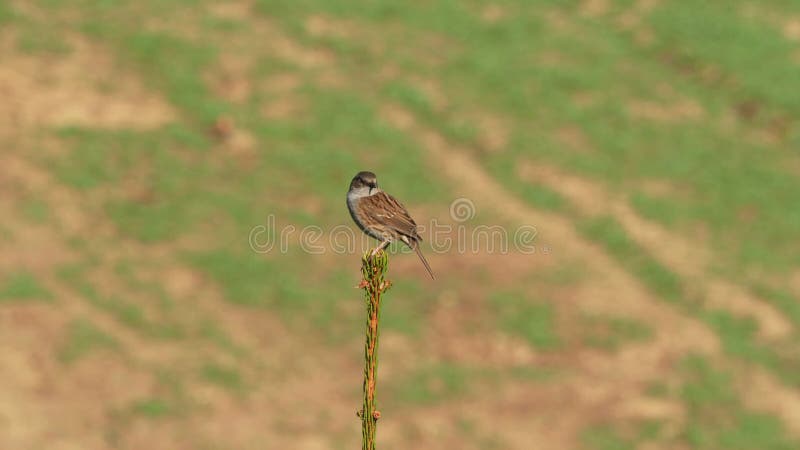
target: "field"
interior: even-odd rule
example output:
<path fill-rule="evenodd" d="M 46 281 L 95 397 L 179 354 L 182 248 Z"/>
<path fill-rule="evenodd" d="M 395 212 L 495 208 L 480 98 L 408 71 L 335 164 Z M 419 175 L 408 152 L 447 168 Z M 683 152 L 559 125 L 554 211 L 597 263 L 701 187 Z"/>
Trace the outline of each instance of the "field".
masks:
<path fill-rule="evenodd" d="M 393 248 L 382 322 L 378 386 L 379 448 L 654 450 L 659 449 L 792 450 L 800 446 L 800 2 L 786 0 L 391 1 L 0 0 L 0 449 L 32 449 L 350 449 L 359 447 L 365 306 L 358 285 L 360 252 L 337 252 L 328 236 L 337 227 L 355 231 L 344 204 L 349 180 L 358 170 L 374 170 L 384 189 L 401 199 L 420 223 L 439 222 L 470 234 L 484 227 L 535 227 L 534 252 L 511 251 L 442 251 L 422 246 L 439 278 L 432 282 L 413 254 Z M 284 250 L 253 249 L 253 230 L 269 225 L 288 232 Z M 455 199 L 468 199 L 477 214 L 464 222 L 450 214 Z M 308 226 L 321 228 L 320 251 L 308 251 Z"/>

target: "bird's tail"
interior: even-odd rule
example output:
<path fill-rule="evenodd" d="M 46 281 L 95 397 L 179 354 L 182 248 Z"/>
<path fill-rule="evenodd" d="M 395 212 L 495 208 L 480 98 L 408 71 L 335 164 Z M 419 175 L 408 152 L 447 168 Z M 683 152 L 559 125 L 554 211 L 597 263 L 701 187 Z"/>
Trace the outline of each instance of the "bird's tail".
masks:
<path fill-rule="evenodd" d="M 410 240 L 411 244 L 410 246 L 412 247 L 425 267 L 431 278 L 435 281 L 435 277 L 429 264 L 424 256 L 421 251 L 418 242 L 414 240 Z"/>

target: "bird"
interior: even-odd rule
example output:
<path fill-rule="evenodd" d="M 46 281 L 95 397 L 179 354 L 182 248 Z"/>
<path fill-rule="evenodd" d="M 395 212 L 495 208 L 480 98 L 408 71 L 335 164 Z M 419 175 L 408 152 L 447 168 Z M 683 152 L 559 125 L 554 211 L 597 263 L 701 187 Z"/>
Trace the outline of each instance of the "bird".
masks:
<path fill-rule="evenodd" d="M 373 250 L 372 256 L 393 242 L 400 241 L 415 251 L 431 278 L 435 279 L 432 269 L 420 249 L 422 238 L 417 231 L 417 225 L 404 206 L 396 199 L 379 188 L 376 175 L 369 171 L 361 171 L 354 176 L 351 182 L 347 196 L 347 204 L 351 217 L 359 228 L 367 235 L 380 241 L 380 245 Z"/>

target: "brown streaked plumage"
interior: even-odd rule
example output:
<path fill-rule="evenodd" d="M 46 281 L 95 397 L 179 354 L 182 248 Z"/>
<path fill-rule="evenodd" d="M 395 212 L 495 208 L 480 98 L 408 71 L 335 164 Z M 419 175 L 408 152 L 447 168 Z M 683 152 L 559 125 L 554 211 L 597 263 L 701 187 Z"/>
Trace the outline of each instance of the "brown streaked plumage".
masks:
<path fill-rule="evenodd" d="M 354 221 L 364 233 L 382 242 L 374 251 L 385 248 L 390 242 L 401 241 L 414 250 L 427 270 L 432 279 L 435 279 L 433 272 L 419 247 L 422 237 L 418 234 L 416 223 L 402 204 L 396 199 L 379 188 L 375 174 L 371 172 L 361 171 L 352 179 L 347 198 L 348 209 Z"/>

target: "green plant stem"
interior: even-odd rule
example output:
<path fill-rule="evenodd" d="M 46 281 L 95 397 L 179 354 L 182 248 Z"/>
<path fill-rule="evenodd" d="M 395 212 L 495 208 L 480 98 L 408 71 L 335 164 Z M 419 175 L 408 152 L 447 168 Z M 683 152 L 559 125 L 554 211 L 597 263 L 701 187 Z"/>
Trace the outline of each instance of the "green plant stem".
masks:
<path fill-rule="evenodd" d="M 365 361 L 363 391 L 363 404 L 359 416 L 362 421 L 362 450 L 375 450 L 376 421 L 380 418 L 380 413 L 375 407 L 375 396 L 377 376 L 377 355 L 379 336 L 380 305 L 381 295 L 390 287 L 391 282 L 383 278 L 388 267 L 388 254 L 380 250 L 376 255 L 372 256 L 370 251 L 362 257 L 362 271 L 363 279 L 360 285 L 365 291 L 365 300 L 367 311 L 365 351 Z"/>

